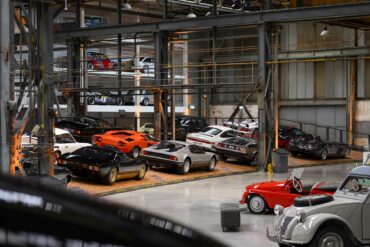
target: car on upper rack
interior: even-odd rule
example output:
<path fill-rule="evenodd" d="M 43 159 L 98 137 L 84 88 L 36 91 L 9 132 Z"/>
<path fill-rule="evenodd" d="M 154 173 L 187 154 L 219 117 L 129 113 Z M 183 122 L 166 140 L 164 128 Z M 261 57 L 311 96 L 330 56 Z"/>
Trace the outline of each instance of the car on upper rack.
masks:
<path fill-rule="evenodd" d="M 273 209 L 276 205 L 280 205 L 287 207 L 293 204 L 295 198 L 306 195 L 334 194 L 338 186 L 321 182 L 313 184 L 308 184 L 302 185 L 301 178 L 305 168 L 297 168 L 292 170 L 287 179 L 282 181 L 273 181 L 254 183 L 247 185 L 240 201 L 241 204 L 246 204 L 250 212 L 256 214 L 260 214 L 264 213 L 268 210 Z"/>
<path fill-rule="evenodd" d="M 314 138 L 310 135 L 306 136 L 292 140 L 289 144 L 288 151 L 294 156 L 300 155 L 300 154 L 309 156 L 323 160 L 327 159 L 329 157 L 341 157 L 345 159 L 349 158 L 350 152 L 350 148 L 347 144 L 322 140 L 319 136 Z"/>
<path fill-rule="evenodd" d="M 115 92 L 111 91 L 111 92 L 102 93 L 98 92 L 91 92 L 87 93 L 87 104 L 92 105 L 119 105 L 132 104 L 133 102 L 133 96 L 131 96 L 127 94 L 119 94 L 119 92 Z"/>
<path fill-rule="evenodd" d="M 70 153 L 82 147 L 91 146 L 91 145 L 92 144 L 88 143 L 77 142 L 72 135 L 72 134 L 65 130 L 59 128 L 55 128 L 54 133 L 55 134 L 54 153 L 56 159 L 60 157 L 62 155 L 66 153 Z M 36 146 L 38 141 L 37 135 L 33 134 L 35 133 L 31 133 L 29 134 L 24 134 L 21 139 L 21 143 L 22 147 L 29 147 Z"/>
<path fill-rule="evenodd" d="M 234 130 L 228 127 L 216 125 L 211 125 L 204 128 L 200 131 L 196 133 L 189 133 L 186 138 L 186 142 L 193 144 L 198 145 L 204 148 L 205 150 L 210 151 L 216 151 L 215 145 L 220 142 L 232 137 L 236 137 L 238 133 Z"/>
<path fill-rule="evenodd" d="M 122 128 L 115 128 L 107 121 L 92 117 L 88 116 L 77 116 L 70 119 L 66 119 L 59 121 L 55 123 L 55 127 L 63 129 L 69 131 L 77 141 L 84 142 L 91 142 L 92 136 L 99 133 L 103 133 L 110 130 L 116 130 Z"/>
<path fill-rule="evenodd" d="M 148 161 L 151 166 L 157 166 L 177 169 L 178 173 L 183 174 L 187 174 L 192 168 L 201 167 L 205 167 L 208 171 L 212 171 L 216 167 L 217 159 L 215 154 L 210 152 L 205 152 L 202 147 L 184 142 L 180 141 L 175 141 L 171 140 L 169 141 L 161 141 L 159 144 L 143 149 L 140 154 L 140 157 Z"/>
<path fill-rule="evenodd" d="M 249 138 L 257 139 L 258 137 L 258 121 L 252 119 L 248 119 L 241 122 L 229 121 L 223 122 L 223 124 L 225 127 L 229 127 L 239 132 L 239 135 L 244 137 Z"/>
<path fill-rule="evenodd" d="M 257 144 L 256 140 L 242 137 L 233 137 L 225 140 L 216 144 L 216 153 L 219 154 L 220 159 L 225 161 L 229 158 L 231 158 L 244 161 L 248 161 L 252 164 L 257 164 L 258 159 L 258 155 Z"/>
<path fill-rule="evenodd" d="M 137 68 L 135 65 L 135 59 L 132 59 L 131 62 L 131 70 L 135 70 L 138 69 L 142 72 L 147 73 L 154 73 L 155 67 L 155 58 L 151 57 L 140 57 L 139 60 L 139 64 Z"/>
<path fill-rule="evenodd" d="M 98 146 L 103 147 L 109 147 L 114 148 L 124 153 L 129 155 L 134 158 L 138 158 L 140 151 L 144 148 L 157 144 L 159 142 L 153 136 L 131 130 L 116 130 L 112 131 L 109 131 L 103 134 L 93 135 L 93 143 Z"/>
<path fill-rule="evenodd" d="M 105 147 L 92 146 L 81 148 L 71 153 L 62 155 L 58 160 L 58 166 L 67 167 L 72 171 L 73 175 L 84 177 L 94 180 L 99 180 L 108 185 L 114 184 L 119 179 L 124 179 L 133 178 L 140 180 L 144 178 L 149 168 L 147 162 L 139 159 L 133 159 L 121 152 L 115 149 Z"/>
<path fill-rule="evenodd" d="M 105 54 L 96 52 L 87 52 L 87 69 L 90 70 L 96 70 L 113 69 L 118 67 L 118 63 L 109 59 Z"/>
<path fill-rule="evenodd" d="M 267 228 L 267 236 L 271 241 L 276 242 L 281 246 L 302 246 L 315 247 L 328 246 L 339 247 L 370 246 L 370 166 L 355 167 L 350 171 L 333 196 L 329 195 L 313 195 L 296 198 L 293 205 L 287 208 L 280 206 L 276 206 L 274 211 L 276 215 L 273 226 Z"/>

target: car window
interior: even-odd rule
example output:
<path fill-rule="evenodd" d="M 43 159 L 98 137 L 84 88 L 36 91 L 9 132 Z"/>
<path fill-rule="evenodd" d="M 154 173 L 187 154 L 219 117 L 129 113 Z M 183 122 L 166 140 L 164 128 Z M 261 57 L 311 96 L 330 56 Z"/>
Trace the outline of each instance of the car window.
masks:
<path fill-rule="evenodd" d="M 345 193 L 350 192 L 348 193 L 360 194 L 364 195 L 368 194 L 370 187 L 370 178 L 359 177 L 349 176 L 346 180 L 342 185 L 340 189 L 342 191 Z"/>
<path fill-rule="evenodd" d="M 212 135 L 217 135 L 223 131 L 217 128 L 211 127 L 206 127 L 204 128 L 199 132 L 202 133 Z"/>
<path fill-rule="evenodd" d="M 202 147 L 201 147 L 194 145 L 196 150 L 197 150 L 198 155 L 199 154 L 201 154 L 205 153 Z"/>
<path fill-rule="evenodd" d="M 199 120 L 199 118 L 197 121 L 198 125 L 200 128 L 204 128 L 206 125 L 206 124 L 203 120 Z"/>
<path fill-rule="evenodd" d="M 223 133 L 220 135 L 220 137 L 225 138 L 231 137 L 235 137 L 236 135 L 234 131 L 227 131 Z"/>
<path fill-rule="evenodd" d="M 147 123 L 146 128 L 154 128 L 154 125 L 152 124 L 148 124 Z"/>
<path fill-rule="evenodd" d="M 75 141 L 71 134 L 65 133 L 66 134 L 56 135 L 55 138 L 55 142 L 60 144 L 71 143 L 75 143 Z"/>

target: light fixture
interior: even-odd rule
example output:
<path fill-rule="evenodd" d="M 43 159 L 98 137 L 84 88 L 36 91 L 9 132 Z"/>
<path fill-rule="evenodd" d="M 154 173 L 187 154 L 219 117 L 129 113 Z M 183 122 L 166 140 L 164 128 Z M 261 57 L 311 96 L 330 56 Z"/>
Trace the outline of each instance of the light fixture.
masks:
<path fill-rule="evenodd" d="M 244 106 L 240 105 L 239 108 L 239 110 L 243 110 L 244 108 Z"/>
<path fill-rule="evenodd" d="M 190 110 L 194 110 L 195 109 L 195 105 L 193 104 L 189 104 L 188 107 Z"/>
<path fill-rule="evenodd" d="M 65 5 L 64 10 L 68 10 L 68 4 L 67 0 L 65 0 Z"/>
<path fill-rule="evenodd" d="M 192 6 L 190 8 L 190 12 L 187 16 L 187 18 L 196 18 L 197 17 L 196 14 L 194 14 Z"/>
<path fill-rule="evenodd" d="M 326 25 L 323 27 L 323 29 L 320 34 L 320 36 L 324 37 L 329 35 L 329 32 Z"/>
<path fill-rule="evenodd" d="M 125 0 L 123 4 L 122 5 L 122 9 L 125 10 L 132 10 L 132 6 L 128 3 L 127 2 L 126 0 Z"/>

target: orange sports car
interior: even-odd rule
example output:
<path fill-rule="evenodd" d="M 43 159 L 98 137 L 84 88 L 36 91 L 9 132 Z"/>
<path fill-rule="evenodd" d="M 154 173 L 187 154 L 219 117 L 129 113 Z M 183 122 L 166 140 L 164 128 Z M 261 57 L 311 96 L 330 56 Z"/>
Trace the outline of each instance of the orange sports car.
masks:
<path fill-rule="evenodd" d="M 152 136 L 148 134 L 140 133 L 135 131 L 129 130 L 113 130 L 103 133 L 105 134 L 98 134 L 93 136 L 92 140 L 95 145 L 102 147 L 111 147 L 119 150 L 124 153 L 129 154 L 131 157 L 136 158 L 139 156 L 141 149 L 145 148 L 158 143 L 158 141 Z"/>

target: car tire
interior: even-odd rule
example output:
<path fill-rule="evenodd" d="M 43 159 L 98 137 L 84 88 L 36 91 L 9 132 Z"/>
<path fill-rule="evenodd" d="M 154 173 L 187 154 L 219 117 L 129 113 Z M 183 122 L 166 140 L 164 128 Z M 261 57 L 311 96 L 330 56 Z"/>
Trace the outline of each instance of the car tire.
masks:
<path fill-rule="evenodd" d="M 265 200 L 260 196 L 255 194 L 256 195 L 251 195 L 249 199 L 248 197 L 247 204 L 248 208 L 251 213 L 256 214 L 263 214 L 266 210 L 267 208 Z"/>
<path fill-rule="evenodd" d="M 331 246 L 336 247 L 347 247 L 356 246 L 352 242 L 348 236 L 346 230 L 338 226 L 324 226 L 319 229 L 314 236 L 312 240 L 309 244 L 309 247 Z"/>
<path fill-rule="evenodd" d="M 210 161 L 208 167 L 207 165 L 207 169 L 208 171 L 212 171 L 214 170 L 216 166 L 217 160 L 215 156 L 212 156 L 211 160 Z"/>
<path fill-rule="evenodd" d="M 147 170 L 147 166 L 146 164 L 142 164 L 140 167 L 138 175 L 136 177 L 137 180 L 142 180 L 145 176 L 148 169 Z"/>
<path fill-rule="evenodd" d="M 343 153 L 343 156 L 341 156 L 345 159 L 348 159 L 350 154 L 350 149 L 347 147 L 346 147 Z"/>
<path fill-rule="evenodd" d="M 94 68 L 93 63 L 89 62 L 87 64 L 87 69 L 89 70 L 93 70 Z"/>
<path fill-rule="evenodd" d="M 95 103 L 95 98 L 93 97 L 88 97 L 87 102 L 88 105 L 94 105 Z"/>
<path fill-rule="evenodd" d="M 116 167 L 112 167 L 112 168 L 109 173 L 105 177 L 103 182 L 108 185 L 111 185 L 115 183 L 117 179 L 118 173 L 118 169 Z"/>
<path fill-rule="evenodd" d="M 117 105 L 124 105 L 124 100 L 122 98 L 118 97 L 116 100 Z"/>
<path fill-rule="evenodd" d="M 131 157 L 137 159 L 139 156 L 140 152 L 140 148 L 136 146 L 131 150 L 130 155 Z"/>
<path fill-rule="evenodd" d="M 144 65 L 143 68 L 144 73 L 149 73 L 149 66 L 148 65 Z"/>
<path fill-rule="evenodd" d="M 311 206 L 317 205 L 329 202 L 334 200 L 333 196 L 331 195 L 324 194 L 321 194 L 317 195 L 313 195 L 296 197 L 294 200 L 294 206 L 298 207 L 302 207 Z"/>
<path fill-rule="evenodd" d="M 322 160 L 326 160 L 327 158 L 327 154 L 328 154 L 326 149 L 323 149 L 320 154 L 319 158 Z"/>
<path fill-rule="evenodd" d="M 183 174 L 183 175 L 188 173 L 190 169 L 191 165 L 191 160 L 188 158 L 186 158 L 183 164 L 179 167 L 178 172 L 178 173 Z"/>
<path fill-rule="evenodd" d="M 148 106 L 149 104 L 149 99 L 148 98 L 144 98 L 142 101 L 142 105 L 144 106 Z"/>

